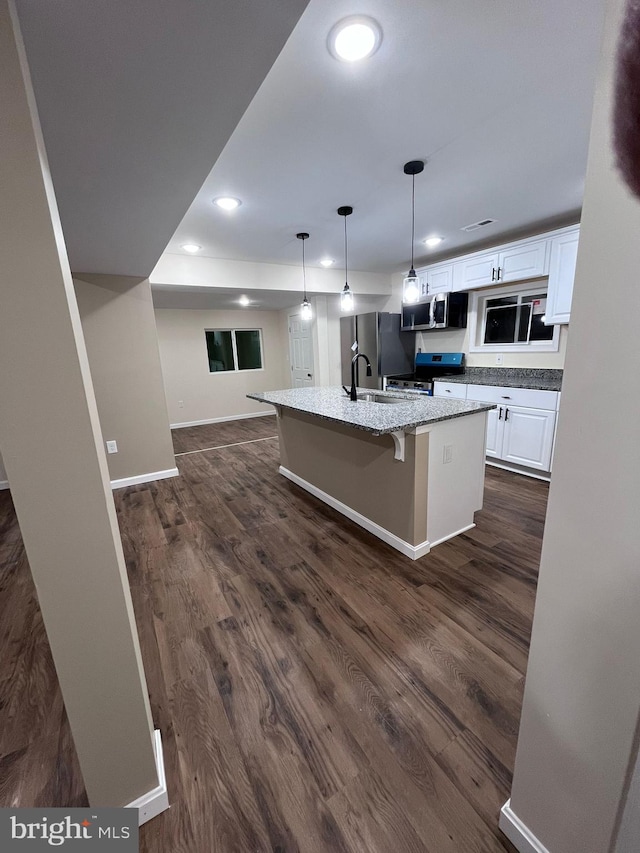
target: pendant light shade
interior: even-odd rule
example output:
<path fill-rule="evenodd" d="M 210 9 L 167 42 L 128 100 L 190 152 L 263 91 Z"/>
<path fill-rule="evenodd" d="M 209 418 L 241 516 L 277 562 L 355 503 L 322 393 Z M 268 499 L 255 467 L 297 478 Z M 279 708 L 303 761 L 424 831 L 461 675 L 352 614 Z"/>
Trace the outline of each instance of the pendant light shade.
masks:
<path fill-rule="evenodd" d="M 415 175 L 421 173 L 424 168 L 424 161 L 417 160 L 407 162 L 404 166 L 404 173 L 412 176 L 412 215 L 411 238 L 411 268 L 408 274 L 403 281 L 403 303 L 413 303 L 417 302 L 420 296 L 420 290 L 418 278 L 414 266 L 415 219 Z"/>
<path fill-rule="evenodd" d="M 348 283 L 348 252 L 347 229 L 347 216 L 351 215 L 353 211 L 352 206 L 340 206 L 337 211 L 339 215 L 344 217 L 344 234 L 345 256 L 345 284 L 341 296 L 341 310 L 346 312 L 354 309 L 354 297 Z"/>
<path fill-rule="evenodd" d="M 312 306 L 307 297 L 306 288 L 306 273 L 305 256 L 304 241 L 309 238 L 309 234 L 305 232 L 299 232 L 295 236 L 302 241 L 302 258 L 303 280 L 303 301 L 301 307 L 301 319 L 304 321 L 310 321 L 313 316 Z"/>

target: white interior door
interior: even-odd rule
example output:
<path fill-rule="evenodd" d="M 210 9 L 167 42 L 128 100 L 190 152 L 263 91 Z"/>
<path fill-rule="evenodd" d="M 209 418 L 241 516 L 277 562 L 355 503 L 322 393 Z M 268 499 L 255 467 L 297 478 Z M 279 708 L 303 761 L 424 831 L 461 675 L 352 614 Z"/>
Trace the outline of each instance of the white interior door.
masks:
<path fill-rule="evenodd" d="M 289 315 L 289 342 L 290 348 L 291 382 L 293 388 L 313 385 L 313 348 L 311 323 L 302 321 L 299 314 Z"/>

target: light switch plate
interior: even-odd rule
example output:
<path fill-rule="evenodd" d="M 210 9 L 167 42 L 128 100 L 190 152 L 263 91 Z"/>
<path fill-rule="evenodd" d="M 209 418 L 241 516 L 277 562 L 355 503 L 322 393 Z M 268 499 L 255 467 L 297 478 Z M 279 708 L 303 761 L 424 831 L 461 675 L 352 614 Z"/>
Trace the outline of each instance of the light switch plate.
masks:
<path fill-rule="evenodd" d="M 106 446 L 108 454 L 113 454 L 118 452 L 117 443 L 115 440 L 111 440 L 106 442 Z"/>
<path fill-rule="evenodd" d="M 502 353 L 498 353 L 497 355 L 496 353 L 496 365 L 502 365 L 503 363 L 503 355 Z"/>

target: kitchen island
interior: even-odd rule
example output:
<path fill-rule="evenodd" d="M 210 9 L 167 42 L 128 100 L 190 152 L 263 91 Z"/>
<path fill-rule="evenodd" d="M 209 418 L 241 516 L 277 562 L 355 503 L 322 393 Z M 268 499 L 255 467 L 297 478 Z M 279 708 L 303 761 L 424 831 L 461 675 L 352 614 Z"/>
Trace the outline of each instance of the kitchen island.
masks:
<path fill-rule="evenodd" d="M 341 388 L 303 388 L 248 394 L 249 398 L 272 405 L 276 408 L 281 458 L 280 473 L 410 558 L 418 559 L 434 546 L 474 526 L 474 514 L 483 504 L 486 414 L 495 405 L 457 400 L 358 389 L 359 400 L 352 402 Z"/>

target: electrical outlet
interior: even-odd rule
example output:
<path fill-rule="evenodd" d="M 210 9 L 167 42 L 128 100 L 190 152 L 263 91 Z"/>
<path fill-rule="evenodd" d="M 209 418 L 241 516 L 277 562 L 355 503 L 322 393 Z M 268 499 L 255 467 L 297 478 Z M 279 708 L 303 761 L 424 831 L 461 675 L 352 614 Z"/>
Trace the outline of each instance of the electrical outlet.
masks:
<path fill-rule="evenodd" d="M 109 454 L 113 454 L 118 452 L 117 443 L 115 440 L 111 440 L 106 442 L 106 447 L 107 451 Z"/>
<path fill-rule="evenodd" d="M 443 451 L 443 464 L 447 464 L 452 462 L 453 454 L 453 449 L 452 445 L 445 445 Z"/>
<path fill-rule="evenodd" d="M 183 408 L 184 406 L 184 402 L 181 400 L 178 401 L 178 406 L 179 408 Z"/>
<path fill-rule="evenodd" d="M 497 355 L 496 353 L 496 365 L 502 365 L 503 363 L 503 355 L 502 353 L 498 353 Z"/>

